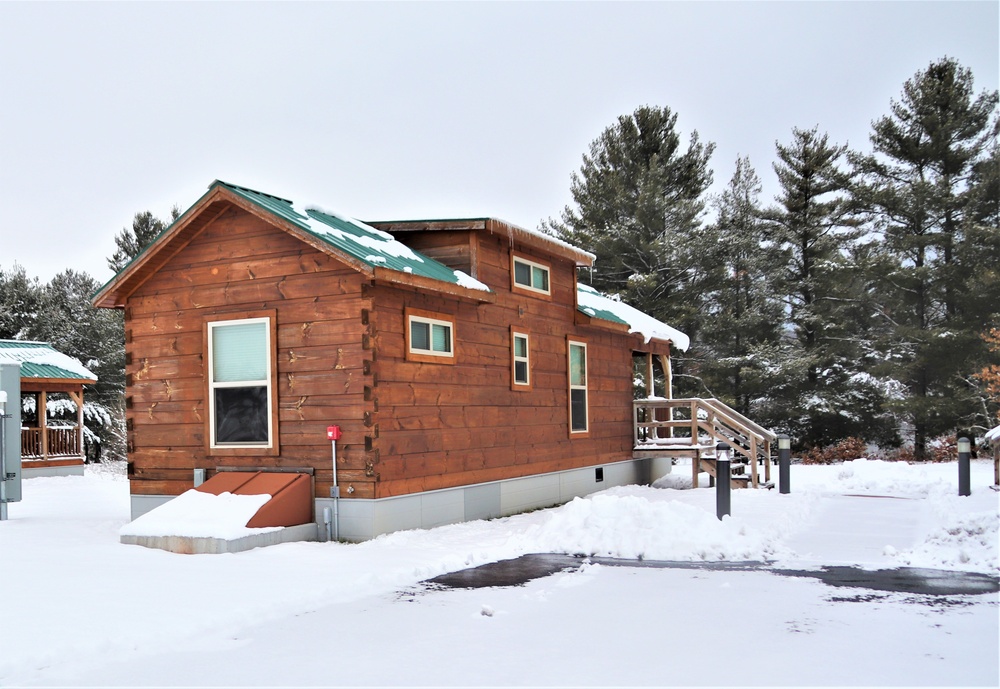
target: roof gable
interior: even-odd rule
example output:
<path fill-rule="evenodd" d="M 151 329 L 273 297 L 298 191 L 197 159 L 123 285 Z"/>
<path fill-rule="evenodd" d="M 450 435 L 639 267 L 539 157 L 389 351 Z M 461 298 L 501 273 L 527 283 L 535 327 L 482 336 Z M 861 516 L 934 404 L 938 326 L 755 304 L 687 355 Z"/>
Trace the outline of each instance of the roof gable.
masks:
<path fill-rule="evenodd" d="M 317 249 L 340 259 L 349 266 L 375 279 L 412 284 L 419 287 L 489 301 L 492 296 L 487 286 L 463 272 L 454 270 L 406 246 L 387 233 L 347 216 L 311 206 L 300 206 L 289 200 L 216 180 L 204 196 L 153 241 L 150 245 L 94 295 L 93 302 L 98 306 L 117 306 L 172 256 L 179 251 L 231 203 L 265 219 L 275 226 L 296 236 Z M 220 202 L 222 207 L 213 209 Z"/>

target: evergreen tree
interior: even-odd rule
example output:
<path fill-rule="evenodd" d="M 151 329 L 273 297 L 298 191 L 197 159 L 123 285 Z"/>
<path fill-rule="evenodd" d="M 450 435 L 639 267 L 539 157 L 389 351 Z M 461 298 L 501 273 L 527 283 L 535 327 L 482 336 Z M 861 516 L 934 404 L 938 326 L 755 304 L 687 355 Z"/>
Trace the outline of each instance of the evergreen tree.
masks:
<path fill-rule="evenodd" d="M 115 240 L 117 248 L 113 255 L 108 259 L 108 266 L 116 273 L 120 271 L 137 256 L 161 233 L 170 225 L 157 218 L 149 211 L 143 211 L 135 214 L 131 228 L 123 228 L 121 232 L 116 235 Z M 171 210 L 171 223 L 179 217 L 181 211 L 175 205 Z"/>
<path fill-rule="evenodd" d="M 889 369 L 909 393 L 896 405 L 912 424 L 916 457 L 924 457 L 929 438 L 972 423 L 980 409 L 972 380 L 976 361 L 984 357 L 984 343 L 977 335 L 998 312 L 996 270 L 988 267 L 985 274 L 977 270 L 978 263 L 998 260 L 996 211 L 989 201 L 997 161 L 988 162 L 988 151 L 997 134 L 997 92 L 974 94 L 972 73 L 948 57 L 933 63 L 904 84 L 901 100 L 890 102 L 890 114 L 873 122 L 873 155 L 855 157 L 856 167 L 865 177 L 855 192 L 859 203 L 870 213 L 877 230 L 882 233 L 889 269 L 878 277 L 892 328 L 885 344 Z M 977 292 L 995 296 L 984 301 Z"/>
<path fill-rule="evenodd" d="M 761 417 L 761 403 L 766 407 L 774 389 L 779 383 L 766 372 L 776 355 L 783 321 L 782 305 L 773 292 L 774 252 L 765 245 L 766 229 L 760 204 L 761 183 L 748 158 L 739 158 L 732 178 L 725 190 L 714 201 L 718 219 L 708 229 L 703 247 L 708 265 L 704 307 L 700 328 L 700 340 L 693 349 L 701 362 L 698 368 L 703 385 L 709 396 L 721 398 L 745 415 Z"/>
<path fill-rule="evenodd" d="M 862 279 L 850 257 L 859 255 L 855 242 L 859 235 L 847 192 L 850 186 L 850 175 L 842 169 L 847 147 L 830 143 L 826 134 L 813 130 L 793 129 L 793 141 L 787 145 L 777 144 L 778 161 L 773 165 L 781 186 L 779 206 L 767 209 L 768 237 L 780 257 L 775 289 L 785 301 L 791 339 L 786 343 L 778 377 L 785 382 L 775 415 L 787 417 L 787 428 L 806 447 L 826 445 L 849 436 L 869 437 L 878 431 L 870 425 L 880 417 L 881 398 L 879 381 L 864 375 L 863 364 L 865 339 L 860 332 L 855 309 L 864 296 Z"/>
<path fill-rule="evenodd" d="M 26 333 L 32 329 L 37 318 L 38 305 L 41 288 L 36 278 L 28 278 L 24 267 L 16 263 L 9 271 L 0 270 L 0 339 L 26 339 Z"/>
<path fill-rule="evenodd" d="M 701 295 L 697 286 L 704 277 L 697 250 L 706 191 L 713 179 L 708 163 L 715 144 L 701 144 L 696 131 L 685 149 L 676 128 L 676 115 L 667 107 L 645 107 L 620 117 L 591 144 L 578 174 L 572 174 L 571 190 L 576 207 L 565 207 L 561 222 L 549 221 L 542 226 L 565 240 L 597 255 L 593 271 L 581 273 L 581 279 L 606 293 L 620 296 L 624 301 L 694 336 Z M 676 360 L 675 379 L 683 380 L 683 360 Z"/>
<path fill-rule="evenodd" d="M 123 316 L 121 310 L 99 309 L 91 306 L 90 297 L 101 286 L 89 275 L 68 269 L 56 275 L 41 291 L 36 322 L 27 334 L 29 339 L 49 342 L 56 350 L 78 359 L 99 378 L 97 384 L 87 387 L 85 398 L 88 402 L 85 414 L 88 437 L 99 439 L 107 457 L 124 458 L 123 428 L 124 410 L 124 339 Z"/>

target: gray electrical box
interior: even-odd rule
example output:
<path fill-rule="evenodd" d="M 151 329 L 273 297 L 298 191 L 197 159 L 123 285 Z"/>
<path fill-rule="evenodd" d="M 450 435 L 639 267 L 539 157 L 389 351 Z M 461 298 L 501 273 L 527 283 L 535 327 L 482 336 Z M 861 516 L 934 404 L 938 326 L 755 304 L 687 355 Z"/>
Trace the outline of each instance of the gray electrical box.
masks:
<path fill-rule="evenodd" d="M 4 424 L 4 474 L 0 479 L 4 479 L 4 496 L 7 502 L 18 502 L 22 499 L 21 482 L 21 390 L 20 386 L 21 368 L 19 363 L 0 363 L 0 389 L 7 393 L 7 401 L 4 417 L 0 422 Z"/>

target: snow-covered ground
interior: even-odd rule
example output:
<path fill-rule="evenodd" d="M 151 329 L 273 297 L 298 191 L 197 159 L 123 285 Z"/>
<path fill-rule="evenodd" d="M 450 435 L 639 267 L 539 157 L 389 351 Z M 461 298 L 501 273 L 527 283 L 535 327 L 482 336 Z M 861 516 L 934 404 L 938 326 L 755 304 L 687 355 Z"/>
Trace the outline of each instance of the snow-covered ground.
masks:
<path fill-rule="evenodd" d="M 592 564 L 516 587 L 436 591 L 418 583 L 440 574 L 532 552 L 557 552 L 632 558 L 707 561 L 770 560 L 777 567 L 807 569 L 846 563 L 871 568 L 912 566 L 998 574 L 998 493 L 990 490 L 992 463 L 973 462 L 972 497 L 958 497 L 956 464 L 909 465 L 859 460 L 841 465 L 792 467 L 792 495 L 762 490 L 733 491 L 733 517 L 717 521 L 713 489 L 687 490 L 686 466 L 652 487 L 615 488 L 557 508 L 504 519 L 392 534 L 363 544 L 294 543 L 229 555 L 180 555 L 118 543 L 119 531 L 128 519 L 128 482 L 113 472 L 24 481 L 24 502 L 10 505 L 10 520 L 0 524 L 0 685 L 143 686 L 559 685 L 564 686 L 774 685 L 999 685 L 1000 601 L 997 594 L 935 596 L 833 587 L 815 579 L 780 576 L 767 570 L 644 569 Z"/>

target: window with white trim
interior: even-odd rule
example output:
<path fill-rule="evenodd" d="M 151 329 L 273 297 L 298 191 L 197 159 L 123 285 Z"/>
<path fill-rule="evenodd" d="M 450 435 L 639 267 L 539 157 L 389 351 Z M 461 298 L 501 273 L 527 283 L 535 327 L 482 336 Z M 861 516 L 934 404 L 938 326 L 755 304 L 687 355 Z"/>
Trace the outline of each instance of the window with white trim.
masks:
<path fill-rule="evenodd" d="M 588 415 L 587 362 L 587 345 L 582 342 L 568 341 L 569 390 L 570 433 L 584 433 L 589 430 Z"/>
<path fill-rule="evenodd" d="M 530 376 L 529 337 L 526 333 L 516 332 L 512 332 L 512 379 L 513 385 L 523 388 L 528 387 L 531 385 Z"/>
<path fill-rule="evenodd" d="M 527 290 L 547 295 L 551 294 L 550 285 L 550 268 L 546 265 L 525 259 L 521 257 L 513 256 L 512 261 L 513 281 L 515 286 Z"/>
<path fill-rule="evenodd" d="M 271 325 L 269 317 L 208 322 L 209 401 L 210 413 L 210 444 L 212 448 L 235 447 L 272 447 L 273 430 L 271 371 Z"/>
<path fill-rule="evenodd" d="M 455 356 L 454 337 L 454 320 L 445 315 L 412 310 L 407 312 L 407 354 L 410 359 L 420 361 L 439 361 L 443 363 L 453 361 Z"/>

